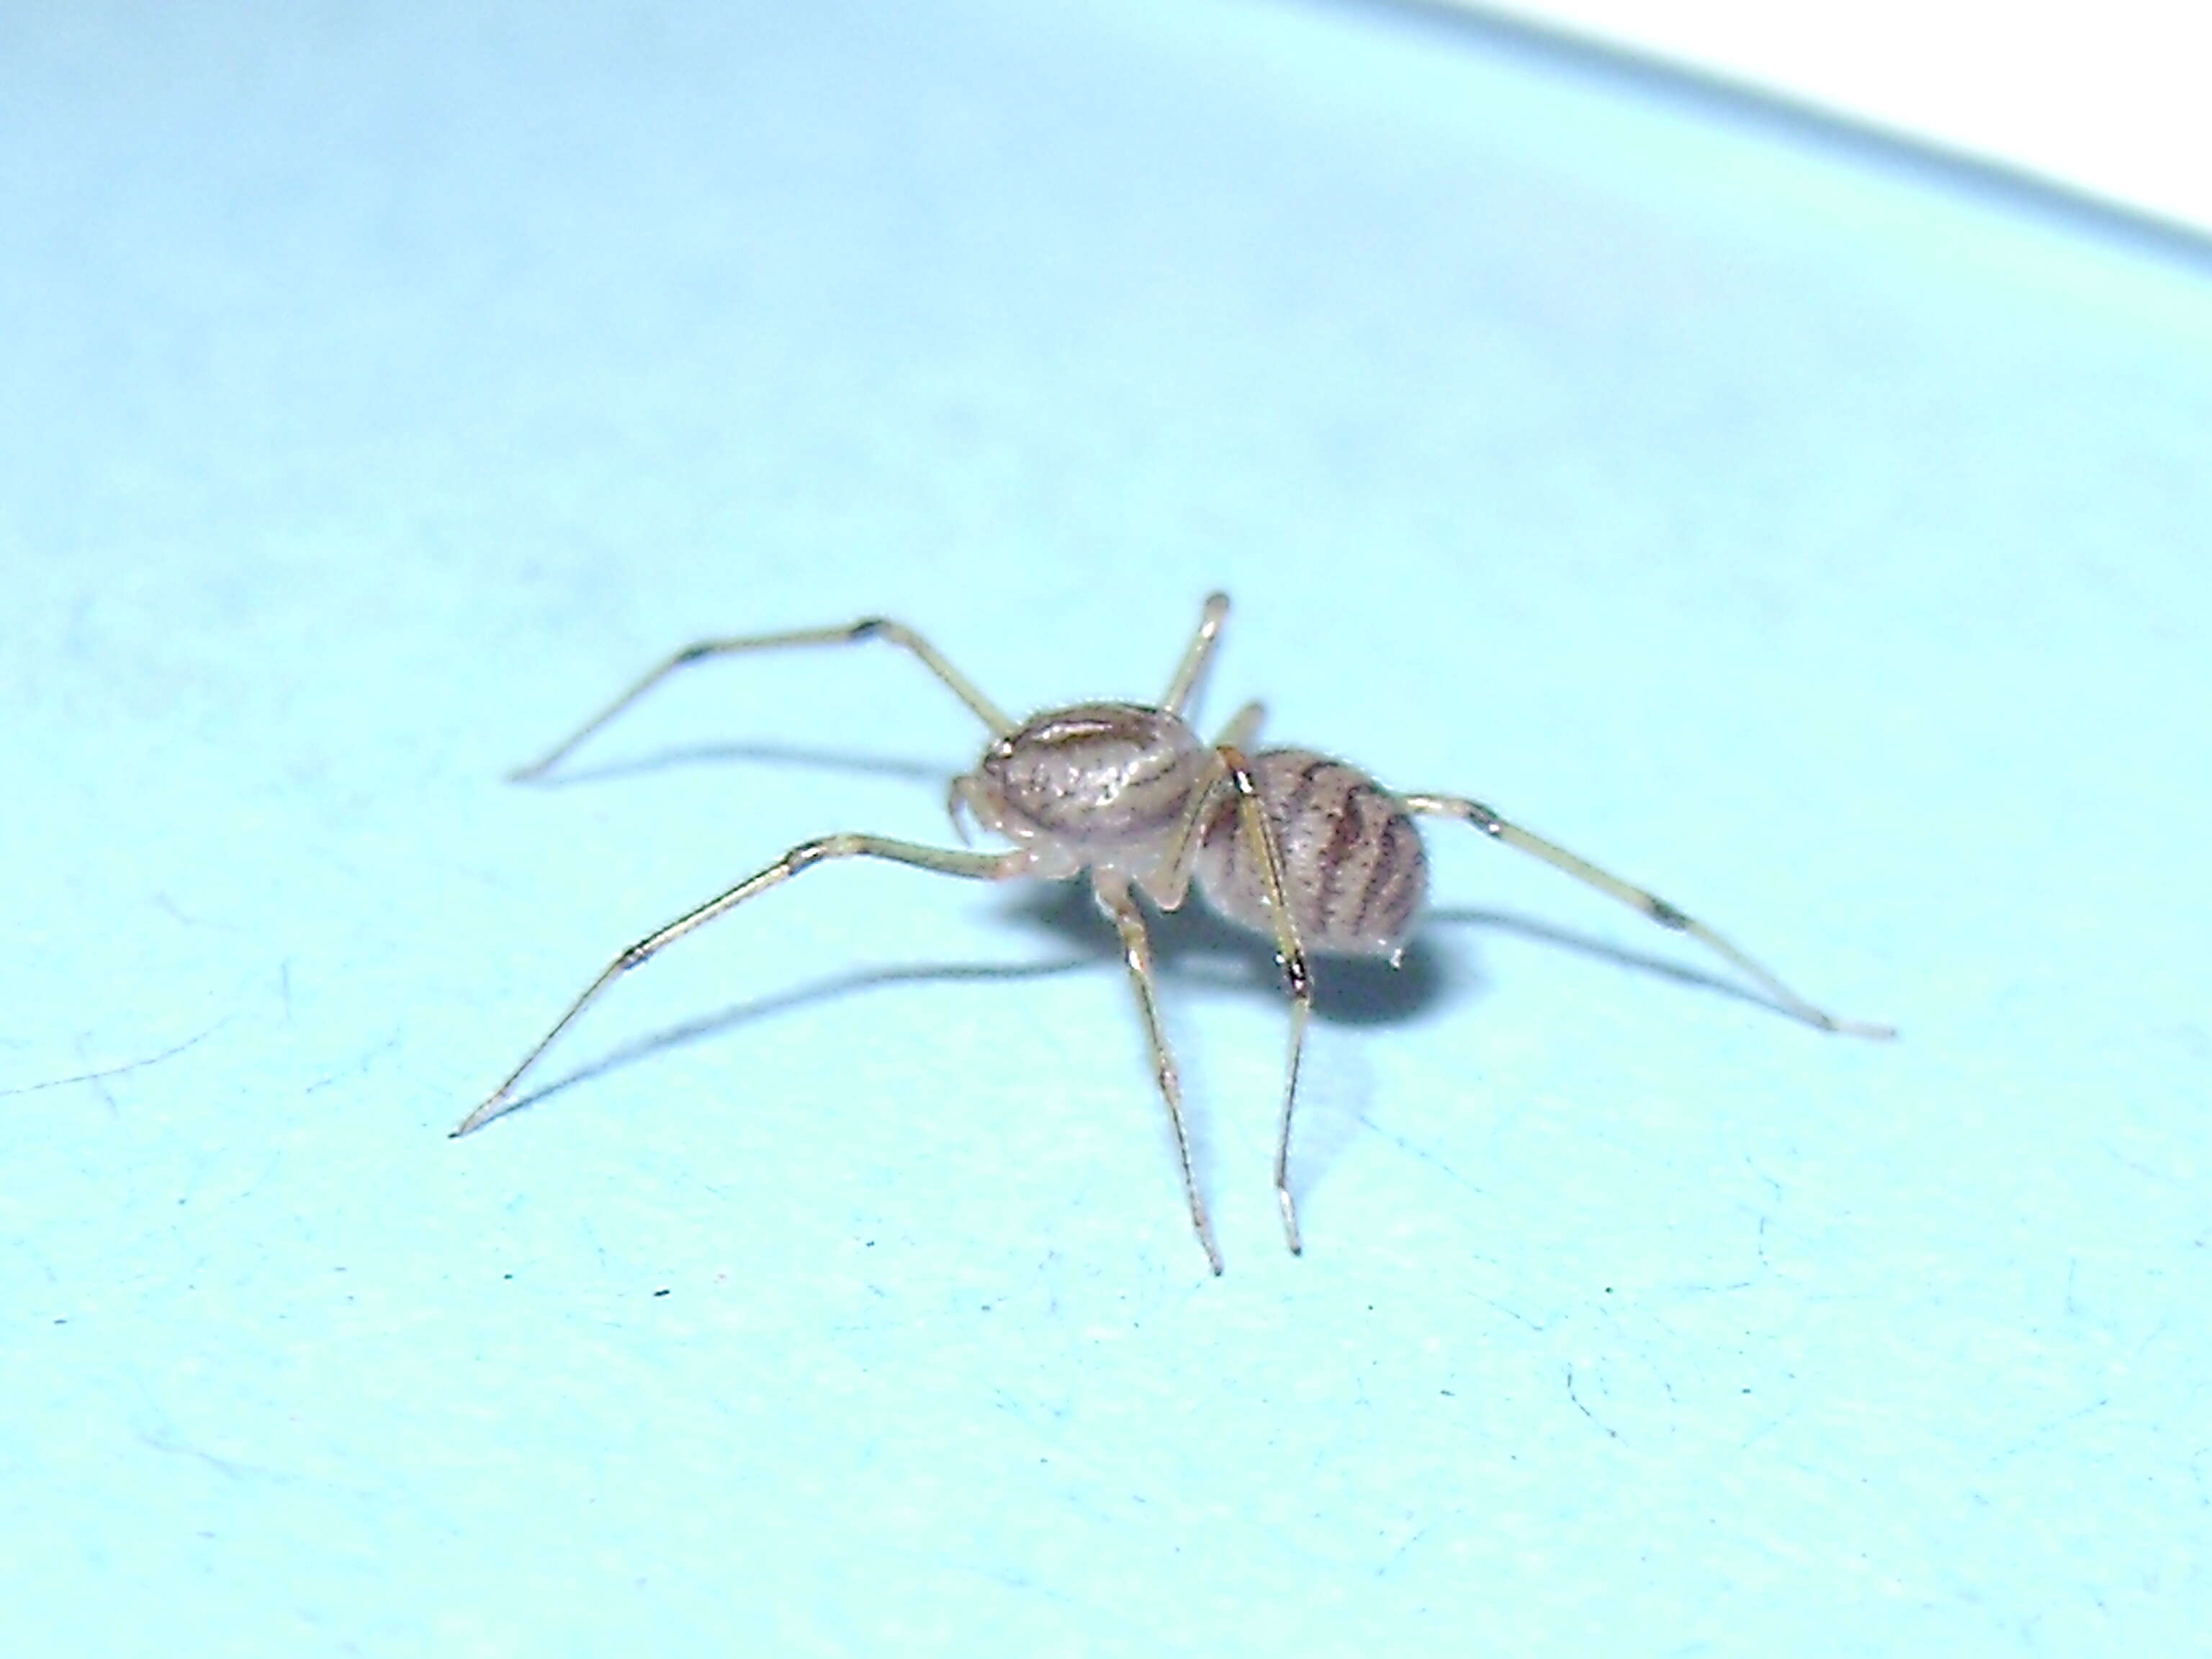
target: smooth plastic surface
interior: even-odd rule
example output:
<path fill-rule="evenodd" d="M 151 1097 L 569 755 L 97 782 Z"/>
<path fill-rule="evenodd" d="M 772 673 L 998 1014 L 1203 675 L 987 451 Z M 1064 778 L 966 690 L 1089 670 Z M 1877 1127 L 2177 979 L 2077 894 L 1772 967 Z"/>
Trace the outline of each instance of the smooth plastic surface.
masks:
<path fill-rule="evenodd" d="M 2177 1653 L 2205 1628 L 2212 1495 L 2212 1038 L 2204 1022 L 2212 296 L 2204 267 L 1607 75 L 1397 13 L 1301 5 L 11 7 L 0 24 L 0 752 L 11 800 L 0 826 L 0 1595 L 13 1650 L 48 1655 Z M 942 787 L 981 737 L 958 703 L 884 647 L 697 669 L 535 787 L 501 781 L 663 653 L 698 635 L 898 616 L 1008 707 L 1158 692 L 1212 586 L 1237 596 L 1207 708 L 1267 696 L 1273 734 L 1352 756 L 1400 787 L 1470 792 L 1720 926 L 1823 1004 L 1904 1028 L 1894 1046 L 1826 1039 L 1744 995 L 1721 967 L 1550 872 L 1440 826 L 1433 921 L 1402 975 L 1323 974 L 1297 1168 L 1308 1254 L 1284 1254 L 1267 1180 L 1284 1018 L 1267 956 L 1194 919 L 1160 933 L 1227 1277 L 1192 1242 L 1121 969 L 1086 902 L 873 868 L 811 872 L 622 984 L 552 1055 L 536 1103 L 459 1143 L 445 1135 L 618 947 L 810 836 L 842 828 L 943 840 Z"/>

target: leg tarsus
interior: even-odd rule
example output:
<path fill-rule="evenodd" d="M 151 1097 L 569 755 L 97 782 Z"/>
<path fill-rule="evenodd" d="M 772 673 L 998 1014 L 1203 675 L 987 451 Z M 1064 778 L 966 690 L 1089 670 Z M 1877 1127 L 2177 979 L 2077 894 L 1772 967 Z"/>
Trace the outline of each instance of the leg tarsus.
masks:
<path fill-rule="evenodd" d="M 1302 1240 L 1288 1176 L 1288 1167 L 1292 1105 L 1295 1097 L 1305 1026 L 1310 1014 L 1310 999 L 1293 994 L 1288 1071 L 1273 1170 L 1273 1180 L 1284 1225 L 1287 1247 L 1292 1255 L 1303 1255 Z"/>
<path fill-rule="evenodd" d="M 1416 813 L 1458 818 L 1498 842 L 1528 854 L 1626 905 L 1667 929 L 1696 939 L 1745 974 L 1788 1012 L 1806 1023 L 1835 1034 L 1887 1041 L 1898 1036 L 1893 1025 L 1842 1019 L 1807 1001 L 1765 966 L 1723 937 L 1667 901 L 1592 864 L 1568 850 L 1514 823 L 1488 806 L 1465 797 L 1408 793 L 1399 798 L 1407 809 Z"/>
<path fill-rule="evenodd" d="M 827 859 L 858 856 L 875 857 L 937 872 L 975 879 L 1004 879 L 1025 873 L 1026 858 L 1019 852 L 994 854 L 941 848 L 865 834 L 840 834 L 801 843 L 773 864 L 619 952 L 537 1043 L 500 1086 L 450 1133 L 454 1139 L 469 1133 L 501 1115 L 511 1104 L 514 1089 L 548 1048 L 613 981 L 673 943 L 747 901 Z"/>
<path fill-rule="evenodd" d="M 1094 883 L 1096 901 L 1117 928 L 1144 1026 L 1157 1083 L 1169 1112 L 1191 1221 L 1212 1273 L 1218 1277 L 1224 1269 L 1215 1240 L 1197 1180 L 1191 1152 L 1179 1078 L 1160 1018 L 1150 944 L 1142 915 L 1125 887 L 1118 884 Z"/>

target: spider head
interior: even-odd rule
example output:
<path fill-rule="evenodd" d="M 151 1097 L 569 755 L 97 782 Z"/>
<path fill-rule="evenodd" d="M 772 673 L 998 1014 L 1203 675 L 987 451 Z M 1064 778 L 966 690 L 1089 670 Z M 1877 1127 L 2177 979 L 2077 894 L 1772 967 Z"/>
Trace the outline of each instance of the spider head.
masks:
<path fill-rule="evenodd" d="M 974 770 L 952 785 L 956 825 L 963 810 L 978 826 L 1004 836 L 1029 850 L 1039 876 L 1066 876 L 1091 866 L 1147 869 L 1174 841 L 1207 775 L 1207 750 L 1178 715 L 1135 704 L 1093 703 L 1045 712 L 992 744 Z"/>

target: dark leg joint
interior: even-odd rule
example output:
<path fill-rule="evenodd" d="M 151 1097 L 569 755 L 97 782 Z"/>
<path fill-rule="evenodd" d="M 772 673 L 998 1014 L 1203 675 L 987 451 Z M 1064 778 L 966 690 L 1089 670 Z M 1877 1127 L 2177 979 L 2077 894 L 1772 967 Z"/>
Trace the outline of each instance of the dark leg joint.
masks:
<path fill-rule="evenodd" d="M 832 854 L 836 848 L 836 838 L 825 837 L 805 842 L 793 848 L 785 860 L 786 867 L 790 873 L 794 874 Z"/>
<path fill-rule="evenodd" d="M 1655 897 L 1650 900 L 1650 914 L 1652 919 L 1662 926 L 1675 931 L 1686 931 L 1692 926 L 1692 919 L 1678 908 L 1663 900 Z"/>

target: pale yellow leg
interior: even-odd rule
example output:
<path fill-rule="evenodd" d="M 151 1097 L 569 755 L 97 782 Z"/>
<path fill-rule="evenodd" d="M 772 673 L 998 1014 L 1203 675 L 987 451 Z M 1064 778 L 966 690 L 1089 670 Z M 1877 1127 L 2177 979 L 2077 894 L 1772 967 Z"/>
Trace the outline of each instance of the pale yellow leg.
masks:
<path fill-rule="evenodd" d="M 1230 608 L 1228 595 L 1215 592 L 1205 601 L 1199 626 L 1176 671 L 1160 706 L 1167 713 L 1181 715 L 1200 680 Z"/>
<path fill-rule="evenodd" d="M 1026 860 L 1021 853 L 981 854 L 934 848 L 873 836 L 846 833 L 802 843 L 774 864 L 627 948 L 609 963 L 495 1091 L 451 1133 L 456 1137 L 467 1134 L 500 1115 L 511 1103 L 515 1085 L 559 1036 L 618 977 L 649 959 L 664 948 L 807 868 L 827 860 L 860 856 L 883 859 L 937 872 L 975 879 L 1006 879 L 1026 873 Z"/>
<path fill-rule="evenodd" d="M 1096 899 L 1117 927 L 1141 1016 L 1157 1082 L 1170 1114 L 1190 1218 L 1214 1274 L 1223 1272 L 1223 1261 L 1213 1237 L 1194 1167 L 1178 1073 L 1161 1020 L 1149 939 L 1140 911 L 1125 887 L 1118 882 L 1097 884 Z"/>
<path fill-rule="evenodd" d="M 1015 723 L 945 659 L 927 640 L 904 625 L 883 618 L 865 618 L 849 624 L 733 638 L 710 639 L 693 644 L 667 658 L 544 756 L 509 775 L 513 781 L 528 781 L 540 776 L 681 666 L 711 657 L 788 647 L 854 643 L 880 637 L 910 652 L 999 737 L 1015 731 Z"/>
<path fill-rule="evenodd" d="M 1842 1019 L 1808 1002 L 1764 966 L 1716 932 L 1655 895 L 1616 877 L 1560 847 L 1510 823 L 1487 806 L 1463 797 L 1413 794 L 1399 797 L 1405 807 L 1416 813 L 1449 817 L 1469 823 L 1492 839 L 1533 855 L 1635 909 L 1659 925 L 1698 940 L 1747 975 L 1787 1010 L 1806 1022 L 1833 1033 L 1876 1040 L 1893 1039 L 1898 1035 L 1893 1025 Z"/>
<path fill-rule="evenodd" d="M 1227 744 L 1218 750 L 1237 794 L 1241 832 L 1246 836 L 1257 860 L 1291 1006 L 1285 1078 L 1273 1176 L 1289 1249 L 1301 1254 L 1302 1243 L 1287 1171 L 1298 1075 L 1312 1000 L 1310 971 L 1287 899 L 1279 848 L 1263 808 L 1255 778 L 1243 751 Z"/>

